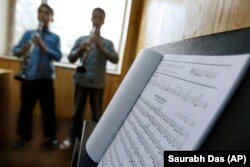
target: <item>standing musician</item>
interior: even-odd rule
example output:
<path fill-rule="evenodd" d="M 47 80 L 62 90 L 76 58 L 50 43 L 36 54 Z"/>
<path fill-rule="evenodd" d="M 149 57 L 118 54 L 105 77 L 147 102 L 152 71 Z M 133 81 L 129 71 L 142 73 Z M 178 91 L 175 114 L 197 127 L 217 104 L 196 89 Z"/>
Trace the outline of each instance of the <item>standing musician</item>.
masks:
<path fill-rule="evenodd" d="M 27 53 L 30 52 L 30 56 L 26 67 L 24 71 L 25 78 L 21 80 L 21 104 L 18 122 L 17 134 L 21 137 L 14 143 L 13 147 L 17 148 L 22 146 L 32 139 L 32 113 L 34 109 L 35 105 L 38 100 L 40 101 L 41 111 L 42 111 L 43 129 L 44 136 L 48 139 L 48 143 L 50 147 L 54 148 L 58 148 L 59 145 L 56 134 L 56 125 L 55 108 L 54 89 L 53 85 L 54 73 L 54 69 L 53 60 L 58 61 L 62 58 L 62 54 L 60 50 L 61 46 L 60 41 L 60 37 L 49 30 L 49 24 L 53 19 L 53 9 L 49 5 L 45 4 L 41 4 L 38 9 L 38 21 L 43 23 L 43 27 L 39 35 L 33 35 L 38 31 L 34 30 L 26 31 L 23 36 L 19 42 L 13 49 L 14 55 L 18 57 L 27 56 Z M 31 45 L 34 45 L 34 48 L 30 51 Z"/>
<path fill-rule="evenodd" d="M 82 118 L 88 94 L 89 96 L 90 104 L 92 112 L 92 119 L 97 122 L 100 118 L 102 114 L 102 110 L 103 96 L 105 84 L 106 70 L 106 64 L 108 60 L 114 63 L 118 63 L 119 58 L 117 53 L 114 49 L 113 43 L 109 40 L 102 37 L 100 33 L 100 29 L 104 23 L 105 15 L 105 11 L 100 8 L 95 8 L 92 12 L 92 18 L 91 16 L 92 25 L 96 33 L 87 36 L 83 36 L 78 38 L 75 43 L 68 57 L 69 61 L 73 63 L 79 58 L 87 60 L 83 60 L 83 65 L 86 70 L 82 71 L 76 71 L 74 76 L 75 86 L 75 106 L 71 125 L 70 134 L 68 138 L 61 144 L 60 149 L 66 149 L 71 148 L 76 139 L 81 133 L 83 123 Z M 87 51 L 87 57 L 83 56 Z"/>

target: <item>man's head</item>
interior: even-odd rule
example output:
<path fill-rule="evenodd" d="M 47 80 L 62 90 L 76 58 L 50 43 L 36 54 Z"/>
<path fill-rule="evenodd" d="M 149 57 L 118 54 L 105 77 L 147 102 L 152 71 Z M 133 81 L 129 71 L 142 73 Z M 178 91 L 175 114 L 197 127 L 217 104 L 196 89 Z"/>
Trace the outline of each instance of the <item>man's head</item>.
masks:
<path fill-rule="evenodd" d="M 104 24 L 105 16 L 105 11 L 103 9 L 99 8 L 95 8 L 94 10 L 93 8 L 91 20 L 92 21 L 92 25 L 96 27 L 98 29 L 100 29 L 103 24 Z"/>
<path fill-rule="evenodd" d="M 53 21 L 53 16 L 54 12 L 52 8 L 48 5 L 43 3 L 43 4 L 40 5 L 38 9 L 38 20 L 43 22 L 45 27 L 48 27 L 49 23 L 49 22 Z"/>

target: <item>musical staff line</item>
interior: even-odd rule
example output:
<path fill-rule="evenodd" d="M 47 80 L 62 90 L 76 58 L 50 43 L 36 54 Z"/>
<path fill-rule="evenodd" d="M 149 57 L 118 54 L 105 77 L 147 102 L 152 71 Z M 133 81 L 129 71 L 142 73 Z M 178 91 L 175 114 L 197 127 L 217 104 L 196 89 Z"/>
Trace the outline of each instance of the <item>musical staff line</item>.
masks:
<path fill-rule="evenodd" d="M 117 161 L 119 167 L 123 167 L 124 165 L 121 160 L 119 156 L 118 155 L 117 142 L 118 144 L 117 138 L 116 140 L 115 138 L 113 147 L 110 148 L 113 148 L 114 152 L 113 150 L 115 157 L 115 158 Z M 110 154 L 112 154 L 112 151 L 110 151 Z"/>
<path fill-rule="evenodd" d="M 207 108 L 208 104 L 208 103 L 202 100 L 201 97 L 202 96 L 196 96 L 196 97 L 191 95 L 190 91 L 184 92 L 183 91 L 181 87 L 175 88 L 171 87 L 171 84 L 167 84 L 167 86 L 165 82 L 160 82 L 156 79 L 158 78 L 156 76 L 155 78 L 150 80 L 149 83 L 149 84 L 158 88 L 164 91 L 181 99 L 185 102 L 191 103 L 192 104 L 196 107 L 203 109 Z"/>
<path fill-rule="evenodd" d="M 138 141 L 140 142 L 147 154 L 150 158 L 152 162 L 155 167 L 162 166 L 161 162 L 155 154 L 149 143 L 145 138 L 144 136 L 137 128 L 130 117 L 128 117 L 127 120 L 129 124 L 132 128 L 137 136 Z M 136 120 L 137 124 L 140 124 L 137 121 L 139 120 Z"/>
<path fill-rule="evenodd" d="M 213 69 L 206 70 L 198 68 L 194 68 L 194 67 L 190 70 L 189 74 L 194 76 L 197 77 L 204 77 L 210 79 L 215 79 L 219 77 L 220 75 L 220 73 L 212 70 Z"/>
<path fill-rule="evenodd" d="M 124 153 L 125 151 L 127 158 L 128 156 L 129 162 L 131 165 L 131 166 L 136 167 L 136 165 L 134 157 L 131 155 L 133 155 L 130 149 L 129 148 L 129 147 L 126 142 L 122 133 L 121 132 L 119 136 L 118 134 L 119 140 L 120 140 L 124 150 Z"/>
<path fill-rule="evenodd" d="M 217 90 L 219 88 L 205 84 L 200 83 L 189 80 L 182 78 L 170 75 L 157 71 L 155 73 L 166 76 L 180 80 L 194 84 L 202 86 L 213 89 Z"/>
<path fill-rule="evenodd" d="M 166 59 L 163 59 L 162 62 L 175 62 L 179 63 L 192 64 L 196 64 L 210 66 L 217 66 L 226 67 L 230 67 L 233 65 L 229 64 L 221 64 L 209 63 L 205 63 L 193 62 L 183 61 L 171 60 L 167 59 L 169 60 Z"/>
<path fill-rule="evenodd" d="M 175 132 L 180 136 L 186 139 L 189 137 L 189 132 L 182 126 L 181 126 L 168 116 L 167 115 L 166 113 L 162 112 L 162 110 L 160 109 L 156 109 L 151 111 L 155 112 L 153 113 L 156 115 L 171 127 L 172 127 Z M 154 122 L 159 122 L 161 121 L 156 121 L 155 117 L 148 112 L 146 112 L 146 109 L 142 107 L 138 102 L 136 105 L 136 106 L 142 113 L 145 117 L 147 117 L 149 121 Z M 143 97 L 139 97 L 141 98 L 139 100 L 146 106 L 150 108 L 157 108 L 154 105 Z M 157 125 L 159 126 L 158 129 L 161 129 L 165 127 L 160 127 L 159 123 Z M 155 107 L 152 107 L 153 106 Z"/>
<path fill-rule="evenodd" d="M 132 139 L 131 135 L 130 135 L 128 130 L 127 129 L 126 124 L 123 128 L 124 133 L 128 141 L 129 141 L 130 147 L 134 152 L 134 154 L 137 158 L 138 159 L 140 164 L 142 167 L 146 166 L 146 164 L 143 158 L 142 153 L 141 155 L 137 146 L 136 146 Z"/>

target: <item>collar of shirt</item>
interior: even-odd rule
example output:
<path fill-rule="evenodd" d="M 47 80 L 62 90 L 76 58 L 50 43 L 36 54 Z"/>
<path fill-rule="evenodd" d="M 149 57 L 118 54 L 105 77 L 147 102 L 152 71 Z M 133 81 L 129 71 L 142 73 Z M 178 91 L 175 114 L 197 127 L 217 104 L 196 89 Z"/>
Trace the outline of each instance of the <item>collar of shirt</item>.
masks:
<path fill-rule="evenodd" d="M 46 33 L 49 33 L 50 32 L 49 28 L 44 28 L 43 27 L 42 32 Z"/>

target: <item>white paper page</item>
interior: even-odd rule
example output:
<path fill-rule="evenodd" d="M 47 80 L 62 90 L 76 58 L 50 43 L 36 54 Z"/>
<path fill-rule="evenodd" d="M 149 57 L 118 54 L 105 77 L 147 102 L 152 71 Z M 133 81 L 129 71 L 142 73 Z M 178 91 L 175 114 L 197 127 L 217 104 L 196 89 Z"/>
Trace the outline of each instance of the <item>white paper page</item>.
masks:
<path fill-rule="evenodd" d="M 99 167 L 120 166 L 118 167 L 136 166 L 149 167 L 156 166 L 158 167 L 163 166 L 163 156 L 164 150 L 196 150 L 205 139 L 211 127 L 212 127 L 238 85 L 249 64 L 249 55 L 225 56 L 192 56 L 170 55 L 166 55 L 155 72 L 149 82 L 112 142 L 98 165 Z"/>
<path fill-rule="evenodd" d="M 87 152 L 93 161 L 99 162 L 102 156 L 111 142 L 124 121 L 131 110 L 142 91 L 145 87 L 153 73 L 159 64 L 163 56 L 160 54 L 149 49 L 143 49 L 140 53 L 131 67 L 123 81 L 104 113 L 91 135 L 88 140 L 86 144 L 86 148 Z"/>

